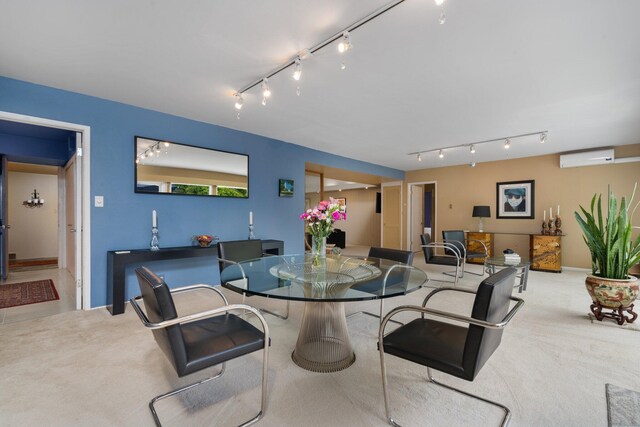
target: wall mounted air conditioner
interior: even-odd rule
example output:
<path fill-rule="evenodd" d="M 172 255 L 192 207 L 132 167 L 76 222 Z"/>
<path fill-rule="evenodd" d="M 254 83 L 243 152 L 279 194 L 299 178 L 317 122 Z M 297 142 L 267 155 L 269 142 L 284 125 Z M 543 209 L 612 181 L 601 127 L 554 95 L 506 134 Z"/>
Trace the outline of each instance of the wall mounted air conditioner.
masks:
<path fill-rule="evenodd" d="M 563 154 L 560 155 L 560 167 L 564 168 L 586 166 L 609 164 L 613 164 L 615 161 L 614 149 L 601 149 L 597 150 L 580 152 Z"/>

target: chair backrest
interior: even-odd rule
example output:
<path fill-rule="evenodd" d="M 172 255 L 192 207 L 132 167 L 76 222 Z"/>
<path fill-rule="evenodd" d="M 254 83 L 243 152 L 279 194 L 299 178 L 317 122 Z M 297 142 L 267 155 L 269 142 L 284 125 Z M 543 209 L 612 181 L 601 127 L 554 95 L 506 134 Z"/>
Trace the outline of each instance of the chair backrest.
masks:
<path fill-rule="evenodd" d="M 478 288 L 474 302 L 471 315 L 474 319 L 497 323 L 503 320 L 509 310 L 510 300 L 515 282 L 516 268 L 508 267 L 490 276 L 481 282 Z M 463 360 L 464 371 L 469 375 L 468 379 L 472 380 L 500 344 L 502 335 L 504 329 L 490 329 L 475 325 L 470 325 L 465 345 Z"/>
<path fill-rule="evenodd" d="M 140 267 L 135 269 L 147 317 L 152 323 L 156 323 L 177 318 L 177 312 L 170 292 L 166 283 L 149 269 L 145 267 Z M 176 370 L 179 373 L 179 366 L 185 366 L 187 358 L 182 332 L 180 325 L 174 325 L 166 328 L 156 329 L 152 331 L 155 339 L 159 346 Z"/>
<path fill-rule="evenodd" d="M 454 245 L 458 248 L 460 257 L 464 255 L 465 253 L 465 239 L 463 230 L 443 230 L 442 233 L 443 241 Z M 445 249 L 445 253 L 448 255 L 455 255 L 453 251 L 449 249 Z"/>
<path fill-rule="evenodd" d="M 420 236 L 423 247 L 422 247 L 426 263 L 430 262 L 434 255 L 434 253 L 433 248 L 429 247 L 425 247 L 425 245 L 427 245 L 431 242 L 431 238 L 430 234 L 426 233 Z"/>
<path fill-rule="evenodd" d="M 262 257 L 263 255 L 261 240 L 238 240 L 234 241 L 218 242 L 218 254 L 220 271 L 225 270 L 223 269 L 228 266 L 222 259 L 237 262 L 241 262 Z"/>
<path fill-rule="evenodd" d="M 371 247 L 368 255 L 369 257 L 380 258 L 403 263 L 405 264 L 412 265 L 414 252 L 395 249 L 374 247 Z"/>

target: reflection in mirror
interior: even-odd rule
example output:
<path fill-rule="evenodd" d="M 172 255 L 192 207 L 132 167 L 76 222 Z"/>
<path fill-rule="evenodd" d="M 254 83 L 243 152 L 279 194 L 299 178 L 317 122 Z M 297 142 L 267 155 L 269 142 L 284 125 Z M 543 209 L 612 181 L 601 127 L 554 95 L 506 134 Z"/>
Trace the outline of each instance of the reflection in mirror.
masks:
<path fill-rule="evenodd" d="M 135 137 L 135 193 L 149 193 L 214 196 L 248 198 L 248 155 L 239 154 L 187 145 L 168 141 L 151 139 L 142 137 Z"/>

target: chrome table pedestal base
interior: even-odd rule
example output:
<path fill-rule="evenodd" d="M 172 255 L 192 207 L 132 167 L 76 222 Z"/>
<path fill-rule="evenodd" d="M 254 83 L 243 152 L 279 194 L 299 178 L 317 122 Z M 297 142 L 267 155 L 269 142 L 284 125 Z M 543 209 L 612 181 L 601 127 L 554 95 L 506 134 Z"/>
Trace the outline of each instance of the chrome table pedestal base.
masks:
<path fill-rule="evenodd" d="M 336 302 L 306 302 L 302 322 L 295 349 L 292 354 L 292 359 L 296 364 L 304 369 L 316 372 L 335 372 L 345 369 L 354 363 L 356 357 L 348 333 L 344 307 L 344 303 Z"/>

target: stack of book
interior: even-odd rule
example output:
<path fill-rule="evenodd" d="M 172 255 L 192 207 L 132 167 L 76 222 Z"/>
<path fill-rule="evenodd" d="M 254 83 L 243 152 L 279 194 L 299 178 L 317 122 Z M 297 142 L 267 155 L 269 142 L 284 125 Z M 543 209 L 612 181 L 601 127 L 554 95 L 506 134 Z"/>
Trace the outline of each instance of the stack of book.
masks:
<path fill-rule="evenodd" d="M 521 260 L 520 255 L 519 255 L 516 253 L 512 253 L 510 254 L 504 254 L 505 263 L 508 264 L 519 264 Z"/>

